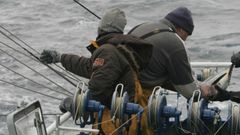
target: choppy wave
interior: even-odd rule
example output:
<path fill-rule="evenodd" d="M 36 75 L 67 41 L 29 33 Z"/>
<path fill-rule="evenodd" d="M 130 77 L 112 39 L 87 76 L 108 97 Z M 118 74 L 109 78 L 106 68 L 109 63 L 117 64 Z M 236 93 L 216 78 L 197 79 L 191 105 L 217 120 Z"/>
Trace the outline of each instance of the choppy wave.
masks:
<path fill-rule="evenodd" d="M 185 6 L 192 10 L 194 19 L 195 27 L 194 32 L 187 42 L 187 48 L 192 61 L 229 61 L 234 50 L 236 52 L 240 50 L 239 36 L 240 37 L 239 28 L 240 30 L 239 9 L 240 1 L 214 0 L 193 1 L 189 0 L 180 1 L 174 0 L 170 1 L 166 0 L 154 0 L 150 1 L 146 0 L 131 1 L 123 0 L 89 0 L 81 2 L 93 11 L 100 16 L 108 9 L 116 7 L 122 8 L 126 13 L 128 21 L 126 32 L 134 26 L 143 22 L 158 20 L 166 15 L 170 11 L 179 6 Z M 36 1 L 30 0 L 0 0 L 0 23 L 29 44 L 38 51 L 40 51 L 46 48 L 56 49 L 61 52 L 69 52 L 89 56 L 85 48 L 89 41 L 96 37 L 97 26 L 99 20 L 86 11 L 71 0 L 40 0 Z M 23 100 L 28 101 L 41 100 L 44 112 L 59 113 L 58 106 L 59 102 L 46 97 L 19 89 L 0 82 L 0 114 L 7 114 L 16 108 L 17 104 Z M 7 55 L 0 53 L 0 63 L 5 65 L 28 76 L 41 83 L 46 84 L 52 88 L 58 88 L 48 82 L 43 80 L 40 76 L 18 63 Z M 60 94 L 53 93 L 16 75 L 8 70 L 0 66 L 1 79 L 4 79 L 15 82 L 21 86 L 33 89 L 60 97 Z M 30 59 L 23 56 L 17 55 L 23 61 L 38 71 L 54 79 L 60 85 L 64 86 L 73 92 L 75 89 L 48 69 L 40 64 L 31 61 Z M 234 90 L 238 90 L 239 86 L 239 70 L 235 69 L 233 77 L 232 84 L 229 89 Z M 0 116 L 0 135 L 8 135 L 5 116 Z M 14 44 L 0 34 L 0 41 L 13 45 Z M 15 51 L 7 50 L 10 54 L 15 55 Z M 46 119 L 47 123 L 51 122 L 52 118 Z"/>

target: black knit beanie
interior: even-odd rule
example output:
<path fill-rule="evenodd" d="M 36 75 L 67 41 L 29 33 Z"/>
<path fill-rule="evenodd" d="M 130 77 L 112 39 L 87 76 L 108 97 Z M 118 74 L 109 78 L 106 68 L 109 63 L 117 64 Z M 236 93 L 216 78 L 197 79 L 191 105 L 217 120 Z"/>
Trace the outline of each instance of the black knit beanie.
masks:
<path fill-rule="evenodd" d="M 182 28 L 183 29 L 190 35 L 192 34 L 194 27 L 191 11 L 185 7 L 180 7 L 176 9 L 166 15 L 165 18 L 166 19 L 173 23 L 173 24 Z"/>

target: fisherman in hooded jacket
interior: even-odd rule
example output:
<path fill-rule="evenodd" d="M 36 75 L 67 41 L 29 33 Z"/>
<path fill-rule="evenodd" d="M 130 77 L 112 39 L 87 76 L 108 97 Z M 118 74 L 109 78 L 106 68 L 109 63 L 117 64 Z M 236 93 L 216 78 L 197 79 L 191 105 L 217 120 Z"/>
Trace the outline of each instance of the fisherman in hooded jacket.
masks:
<path fill-rule="evenodd" d="M 88 86 L 91 95 L 91 99 L 99 101 L 110 109 L 112 95 L 114 91 L 117 84 L 122 83 L 124 86 L 124 91 L 128 92 L 130 99 L 133 103 L 135 94 L 138 93 L 137 89 L 140 88 L 140 84 L 138 80 L 138 75 L 139 71 L 145 67 L 148 63 L 152 53 L 152 45 L 145 41 L 130 35 L 123 35 L 123 31 L 126 24 L 126 20 L 124 12 L 118 9 L 113 9 L 105 14 L 100 22 L 98 29 L 98 36 L 95 41 L 90 44 L 87 48 L 93 55 L 89 58 L 85 57 L 71 54 L 61 54 L 56 51 L 52 50 L 45 50 L 41 53 L 40 60 L 44 63 L 48 63 L 46 64 L 61 62 L 62 66 L 67 70 L 78 75 L 89 79 Z M 64 111 L 68 110 L 64 104 L 59 108 Z M 102 129 L 107 133 L 106 130 L 110 130 L 108 125 L 108 127 Z M 109 119 L 111 119 L 109 112 Z M 142 96 L 136 96 L 139 98 Z M 132 128 L 133 130 L 137 129 Z"/>

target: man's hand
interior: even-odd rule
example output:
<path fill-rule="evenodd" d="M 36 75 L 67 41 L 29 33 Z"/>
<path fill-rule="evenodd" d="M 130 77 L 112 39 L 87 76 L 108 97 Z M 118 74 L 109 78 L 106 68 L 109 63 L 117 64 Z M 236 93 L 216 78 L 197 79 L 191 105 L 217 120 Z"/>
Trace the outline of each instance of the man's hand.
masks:
<path fill-rule="evenodd" d="M 223 101 L 230 100 L 231 98 L 229 91 L 227 91 L 221 88 L 217 85 L 208 85 L 204 84 L 206 85 L 201 85 L 201 88 L 200 89 L 202 93 L 202 97 L 208 100 L 215 101 Z"/>
<path fill-rule="evenodd" d="M 240 67 L 240 52 L 237 53 L 232 55 L 231 60 L 231 61 L 235 66 L 236 67 Z"/>
<path fill-rule="evenodd" d="M 200 88 L 202 95 L 202 97 L 208 100 L 215 101 L 223 101 L 230 100 L 234 102 L 240 103 L 240 91 L 228 91 L 221 88 L 217 85 L 210 85 L 212 86 L 206 85 L 201 85 L 200 87 L 202 88 Z"/>
<path fill-rule="evenodd" d="M 48 64 L 60 62 L 61 58 L 61 54 L 56 51 L 52 50 L 43 50 L 43 52 L 41 54 L 39 60 L 40 58 L 40 61 L 46 64 Z"/>
<path fill-rule="evenodd" d="M 64 99 L 63 99 L 60 104 L 59 107 L 60 111 L 64 113 L 68 111 L 72 113 L 70 114 L 74 114 L 73 110 L 74 112 L 73 107 L 73 98 L 72 97 L 68 97 Z"/>
<path fill-rule="evenodd" d="M 203 84 L 200 86 L 201 94 L 201 96 L 206 99 L 209 100 L 210 99 L 211 101 L 211 98 L 215 96 L 215 94 L 216 96 L 218 92 L 213 85 Z"/>

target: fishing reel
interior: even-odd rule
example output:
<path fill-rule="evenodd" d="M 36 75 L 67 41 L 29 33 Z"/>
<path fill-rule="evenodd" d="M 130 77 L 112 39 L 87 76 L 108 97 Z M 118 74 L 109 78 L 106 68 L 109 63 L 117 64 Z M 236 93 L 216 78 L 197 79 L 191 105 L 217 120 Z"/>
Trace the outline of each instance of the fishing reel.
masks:
<path fill-rule="evenodd" d="M 235 135 L 239 135 L 240 133 L 240 105 L 235 103 L 229 103 L 228 108 L 228 134 Z"/>
<path fill-rule="evenodd" d="M 152 128 L 154 129 L 154 133 L 156 134 L 160 134 L 161 131 L 165 129 L 171 125 L 178 125 L 180 121 L 180 118 L 181 112 L 177 110 L 177 107 L 167 106 L 166 94 L 162 88 L 158 86 L 154 88 L 152 93 L 148 101 L 148 125 Z M 169 121 L 170 118 L 174 118 L 174 121 L 172 122 Z"/>
<path fill-rule="evenodd" d="M 205 68 L 201 70 L 201 74 L 197 74 L 197 80 L 199 81 L 203 81 L 210 77 L 211 76 L 215 75 L 216 73 L 217 72 L 210 68 Z"/>
<path fill-rule="evenodd" d="M 84 89 L 85 85 L 86 84 L 82 83 L 82 88 L 78 87 L 80 86 L 80 82 L 77 86 L 76 93 L 75 91 L 73 102 L 73 117 L 76 125 L 80 125 L 80 127 L 85 127 L 85 125 L 93 124 L 94 122 L 94 118 L 93 114 L 94 112 L 98 112 L 98 123 L 99 123 L 101 123 L 102 119 L 103 111 L 105 107 L 104 105 L 103 105 L 99 102 L 94 100 L 90 100 L 90 92 L 88 89 Z M 99 124 L 98 127 L 99 130 L 102 131 L 101 129 L 101 125 Z"/>
<path fill-rule="evenodd" d="M 196 133 L 202 134 L 207 133 L 214 133 L 214 131 L 219 126 L 221 122 L 220 113 L 220 109 L 216 108 L 218 107 L 209 108 L 208 105 L 209 102 L 202 98 L 201 99 L 201 94 L 200 90 L 195 90 L 192 97 L 189 101 L 188 104 L 188 109 L 187 126 L 188 128 L 191 132 Z M 212 129 L 213 131 L 211 131 Z"/>
<path fill-rule="evenodd" d="M 141 125 L 141 117 L 143 110 L 143 109 L 140 105 L 133 103 L 129 103 L 129 97 L 127 93 L 128 92 L 123 92 L 123 84 L 118 84 L 116 87 L 112 97 L 111 108 L 111 117 L 112 117 L 115 124 L 119 124 L 120 126 L 120 128 L 118 130 L 118 135 L 121 135 L 122 133 L 122 128 L 125 127 L 128 132 L 131 122 L 129 119 L 130 119 L 132 114 L 136 114 L 137 116 L 138 127 L 137 128 L 137 133 L 138 135 L 142 133 L 140 133 Z"/>

